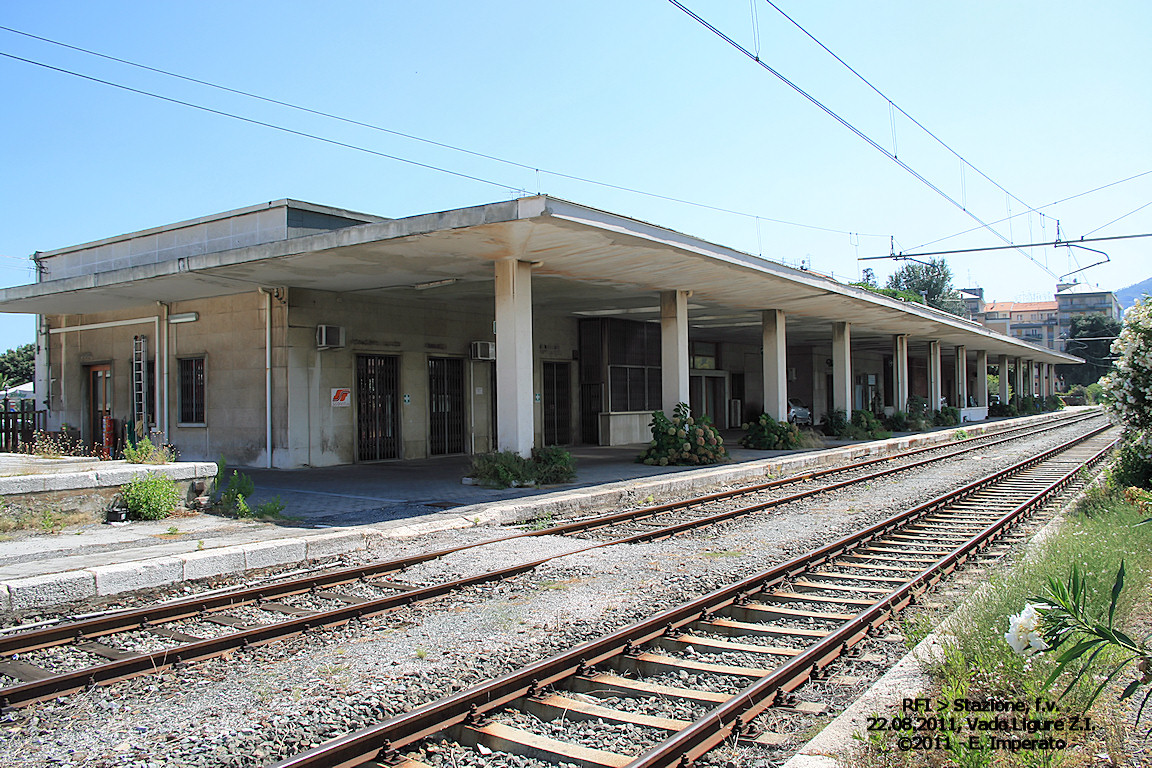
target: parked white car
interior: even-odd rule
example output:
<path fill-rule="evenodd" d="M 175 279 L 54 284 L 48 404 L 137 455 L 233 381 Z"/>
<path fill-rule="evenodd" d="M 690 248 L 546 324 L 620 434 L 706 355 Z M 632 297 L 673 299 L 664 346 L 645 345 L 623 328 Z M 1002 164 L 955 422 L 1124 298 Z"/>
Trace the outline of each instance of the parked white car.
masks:
<path fill-rule="evenodd" d="M 802 425 L 812 425 L 812 420 L 810 408 L 795 398 L 789 398 L 788 403 L 788 421 L 793 424 Z"/>

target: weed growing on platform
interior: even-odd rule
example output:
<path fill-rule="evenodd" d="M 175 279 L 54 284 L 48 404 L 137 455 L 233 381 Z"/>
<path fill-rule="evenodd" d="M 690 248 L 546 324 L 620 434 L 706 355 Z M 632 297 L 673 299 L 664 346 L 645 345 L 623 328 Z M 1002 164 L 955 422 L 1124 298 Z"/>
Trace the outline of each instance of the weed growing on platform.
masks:
<path fill-rule="evenodd" d="M 64 433 L 56 433 L 44 431 L 35 431 L 31 443 L 22 443 L 19 451 L 42 458 L 54 459 L 68 457 L 78 457 L 95 458 L 103 460 L 108 458 L 101 453 L 93 451 L 91 447 L 84 445 L 78 437 L 74 438 Z"/>
<path fill-rule="evenodd" d="M 129 444 L 124 447 L 124 457 L 127 462 L 141 464 L 165 464 L 171 462 L 174 457 L 169 447 L 161 445 L 154 445 L 149 437 L 143 437 L 134 445 Z"/>
<path fill-rule="evenodd" d="M 131 516 L 136 519 L 151 520 L 163 519 L 174 512 L 180 500 L 180 494 L 174 480 L 156 473 L 150 473 L 144 476 L 137 477 L 122 487 L 121 494 Z"/>
<path fill-rule="evenodd" d="M 226 511 L 234 512 L 241 517 L 252 517 L 252 512 L 247 503 L 247 499 L 255 492 L 255 485 L 251 477 L 234 469 L 220 492 L 219 500 Z M 222 465 L 218 477 L 223 474 L 224 468 Z"/>
<path fill-rule="evenodd" d="M 271 498 L 257 505 L 254 511 L 253 517 L 260 519 L 278 519 L 283 518 L 283 512 L 286 506 L 279 495 L 276 495 Z"/>

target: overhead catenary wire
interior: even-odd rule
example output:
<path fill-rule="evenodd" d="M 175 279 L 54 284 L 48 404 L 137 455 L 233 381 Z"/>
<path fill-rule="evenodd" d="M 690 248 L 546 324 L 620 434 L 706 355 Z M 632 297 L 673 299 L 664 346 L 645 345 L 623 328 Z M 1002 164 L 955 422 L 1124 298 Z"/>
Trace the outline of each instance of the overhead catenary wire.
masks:
<path fill-rule="evenodd" d="M 1051 276 L 1057 277 L 1047 266 L 1041 263 L 1021 248 L 1016 246 L 1006 237 L 966 208 L 943 190 L 906 163 L 885 149 L 868 135 L 765 62 L 718 28 L 677 0 L 669 0 L 670 3 L 725 42 L 749 58 L 873 148 L 889 159 L 948 202 L 974 220 L 990 232 L 1015 249 Z"/>
<path fill-rule="evenodd" d="M 387 134 L 532 172 L 536 175 L 538 193 L 540 192 L 539 175 L 543 174 L 557 178 L 741 217 L 819 231 L 867 237 L 889 237 L 885 234 L 869 233 L 797 222 L 699 202 L 539 167 L 343 116 L 155 67 L 5 26 L 0 24 L 1 30 L 113 62 L 266 103 Z M 474 178 L 441 167 L 409 161 L 403 158 L 289 129 L 182 101 L 23 58 L 0 52 L 9 57 L 118 88 L 269 127 L 375 154 L 466 178 Z M 510 190 L 521 190 L 519 186 L 500 183 L 476 177 L 477 181 Z"/>
<path fill-rule="evenodd" d="M 1037 207 L 1037 211 L 1041 212 L 1042 229 L 1045 216 L 1042 210 L 1122 184 L 1152 174 L 1152 170 L 1148 170 L 1082 192 L 1059 199 Z M 984 227 L 977 226 L 949 235 L 914 246 L 911 250 L 922 248 L 980 230 Z M 1008 217 L 992 222 L 993 225 L 1005 222 Z M 1031 211 L 1027 211 L 1012 215 L 1014 216 L 1025 215 Z"/>
<path fill-rule="evenodd" d="M 801 25 L 771 0 L 763 0 L 817 45 L 847 69 L 868 87 L 887 102 L 891 111 L 895 109 L 950 153 L 998 189 L 1027 208 L 1029 212 L 1040 212 L 1013 194 L 968 160 L 942 139 L 897 104 L 870 81 Z M 892 123 L 894 153 L 895 155 L 895 119 L 893 115 Z"/>
<path fill-rule="evenodd" d="M 514 190 L 519 188 L 515 185 L 499 182 L 394 155 L 347 142 L 337 140 L 217 109 L 133 87 L 0 51 L 0 56 L 107 86 L 220 116 L 333 145 L 368 153 L 380 157 L 411 165 L 452 175 L 461 178 L 505 189 Z"/>
<path fill-rule="evenodd" d="M 1085 236 L 1091 235 L 1136 213 L 1152 205 L 1152 201 L 1150 201 L 1129 212 L 1122 215 L 1086 233 Z"/>
<path fill-rule="evenodd" d="M 1152 237 L 1152 233 L 1138 233 L 1134 234 L 1099 237 L 1093 238 L 1083 237 L 1073 240 L 1057 240 L 1045 242 L 1040 242 L 946 250 L 908 253 L 902 252 L 876 256 L 860 257 L 859 261 L 870 260 L 882 260 L 887 259 L 904 260 L 943 255 L 1004 250 L 1016 248 L 1047 246 L 1059 247 L 1078 246 L 1083 243 L 1122 240 Z"/>

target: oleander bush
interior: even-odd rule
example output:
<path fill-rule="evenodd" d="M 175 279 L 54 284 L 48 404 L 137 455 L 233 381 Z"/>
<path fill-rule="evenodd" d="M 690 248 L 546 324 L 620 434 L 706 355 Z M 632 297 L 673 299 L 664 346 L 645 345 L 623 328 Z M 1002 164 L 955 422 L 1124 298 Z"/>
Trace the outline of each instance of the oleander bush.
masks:
<path fill-rule="evenodd" d="M 513 451 L 491 452 L 474 455 L 468 476 L 474 478 L 478 483 L 489 487 L 504 488 L 515 486 L 544 485 L 568 482 L 576 477 L 575 462 L 568 451 L 559 446 L 547 446 L 533 449 L 531 458 L 526 458 Z"/>
<path fill-rule="evenodd" d="M 819 427 L 828 437 L 848 437 L 851 429 L 851 423 L 845 410 L 841 409 L 834 409 L 824 414 L 820 423 Z"/>
<path fill-rule="evenodd" d="M 961 422 L 961 414 L 958 408 L 951 406 L 944 406 L 934 413 L 933 422 L 935 426 L 943 426 L 945 427 L 959 425 Z"/>
<path fill-rule="evenodd" d="M 532 461 L 534 477 L 537 484 L 544 485 L 557 484 L 572 481 L 576 476 L 575 461 L 569 452 L 560 446 L 553 445 L 532 449 Z"/>
<path fill-rule="evenodd" d="M 890 415 L 886 415 L 880 419 L 886 429 L 893 432 L 899 432 L 912 431 L 912 419 L 906 411 L 896 410 Z"/>
<path fill-rule="evenodd" d="M 859 439 L 886 439 L 891 437 L 891 432 L 887 430 L 878 418 L 870 410 L 853 410 L 851 421 L 854 434 Z"/>
<path fill-rule="evenodd" d="M 870 410 L 854 410 L 850 419 L 843 409 L 836 409 L 825 414 L 820 426 L 826 435 L 843 439 L 863 440 L 874 439 L 888 439 L 892 434 Z"/>
<path fill-rule="evenodd" d="M 689 406 L 685 403 L 678 403 L 671 419 L 661 411 L 654 412 L 650 424 L 652 439 L 643 454 L 638 457 L 638 461 L 650 465 L 706 465 L 728 460 L 728 454 L 718 430 L 705 415 L 697 420 L 690 415 Z"/>

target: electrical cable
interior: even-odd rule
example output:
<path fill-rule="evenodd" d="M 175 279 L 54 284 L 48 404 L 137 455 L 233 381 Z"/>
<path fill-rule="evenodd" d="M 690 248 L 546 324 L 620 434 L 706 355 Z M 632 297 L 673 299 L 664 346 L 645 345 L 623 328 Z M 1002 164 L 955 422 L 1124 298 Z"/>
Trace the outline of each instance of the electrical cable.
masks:
<path fill-rule="evenodd" d="M 678 0 L 668 1 L 691 18 L 746 56 L 806 99 L 811 103 L 907 172 L 919 181 L 1009 245 L 1015 247 L 1010 240 L 963 206 L 953 198 L 906 163 L 890 153 L 869 136 L 787 78 L 702 17 L 685 6 Z M 1055 279 L 1056 274 L 1029 254 L 1020 248 L 1015 249 Z"/>
<path fill-rule="evenodd" d="M 1060 240 L 998 246 L 979 247 L 928 252 L 907 253 L 903 251 L 880 256 L 862 257 L 858 260 L 907 259 L 913 259 L 917 257 L 1004 250 L 1043 246 L 1063 247 L 1067 246 L 1076 247 L 1083 247 L 1081 243 L 1134 239 L 1152 237 L 1152 233 L 1138 233 L 1134 234 L 1107 236 L 1092 238 L 1084 237 L 1074 240 Z"/>
<path fill-rule="evenodd" d="M 974 165 L 934 133 L 894 102 L 871 82 L 825 45 L 778 6 L 771 0 L 763 0 L 827 53 L 834 58 L 873 91 L 887 102 L 890 108 L 895 110 L 908 119 L 944 148 L 994 186 L 1027 208 L 1029 212 L 1039 212 L 998 183 Z M 895 137 L 894 122 L 892 131 Z"/>
<path fill-rule="evenodd" d="M 1084 236 L 1086 237 L 1093 234 L 1098 231 L 1107 227 L 1152 205 L 1152 200 L 1127 213 L 1107 223 L 1088 232 Z"/>
<path fill-rule="evenodd" d="M 381 157 L 497 187 L 512 190 L 519 189 L 514 185 L 506 184 L 386 153 L 349 143 L 332 139 L 232 113 L 120 84 L 0 51 L 0 56 L 122 90 L 243 122 L 268 128 L 289 134 L 312 139 L 333 145 L 364 152 Z"/>
<path fill-rule="evenodd" d="M 140 63 L 0 25 L 1 30 L 124 65 L 271 104 L 387 134 L 514 167 L 563 179 L 727 214 L 785 225 L 839 234 L 855 234 L 867 237 L 887 237 L 888 235 L 864 233 L 785 220 L 707 204 L 542 168 L 411 134 L 239 89 Z M 208 111 L 216 111 L 207 108 L 131 88 L 8 54 L 3 54 L 20 60 L 105 84 Z M 277 126 L 221 112 L 216 113 L 282 130 Z M 520 188 L 482 179 L 475 180 L 512 190 Z M 300 132 L 293 132 L 323 141 L 329 140 Z M 423 166 L 448 173 L 454 172 L 433 166 Z M 411 162 L 398 157 L 382 155 L 403 162 Z M 352 145 L 343 145 L 356 149 L 363 149 Z"/>
<path fill-rule="evenodd" d="M 1130 181 L 1152 174 L 1152 169 L 1116 181 L 1039 206 L 1037 210 L 1045 209 Z M 982 229 L 978 226 L 914 246 L 911 250 L 915 250 L 932 245 Z M 993 225 L 1002 223 L 1008 219 L 1005 218 L 992 222 Z M 1029 212 L 1022 212 L 1014 216 L 1024 215 Z"/>

